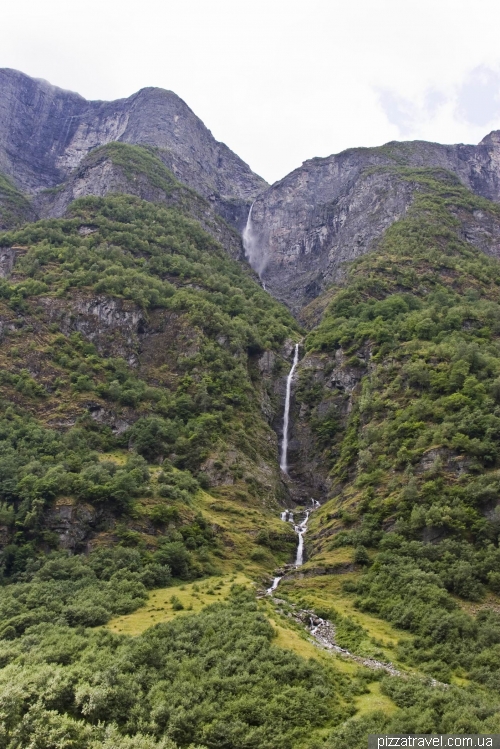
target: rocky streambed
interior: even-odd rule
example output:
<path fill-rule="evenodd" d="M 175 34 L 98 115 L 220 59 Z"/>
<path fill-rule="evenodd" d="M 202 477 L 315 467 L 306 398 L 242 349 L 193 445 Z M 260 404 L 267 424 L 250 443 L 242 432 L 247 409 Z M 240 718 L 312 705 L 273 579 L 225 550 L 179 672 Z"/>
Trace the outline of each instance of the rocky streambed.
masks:
<path fill-rule="evenodd" d="M 307 630 L 311 636 L 312 641 L 316 646 L 338 654 L 366 668 L 376 671 L 383 671 L 390 675 L 404 678 L 408 678 L 412 675 L 399 669 L 391 663 L 372 658 L 357 655 L 338 645 L 336 641 L 336 628 L 332 622 L 317 615 L 313 610 L 301 609 L 285 600 L 271 596 L 267 593 L 279 614 L 293 620 Z M 431 686 L 436 687 L 448 688 L 449 685 L 431 678 L 426 680 Z"/>
<path fill-rule="evenodd" d="M 336 642 L 336 632 L 335 625 L 330 621 L 322 618 L 317 615 L 311 610 L 297 608 L 294 604 L 290 604 L 282 599 L 274 597 L 270 600 L 277 606 L 277 612 L 305 627 L 310 634 L 315 644 L 323 648 L 340 654 L 368 668 L 375 670 L 383 670 L 394 676 L 404 676 L 405 674 L 396 668 L 393 664 L 384 662 L 371 658 L 367 658 L 353 654 L 348 650 L 339 646 Z M 283 606 L 291 607 L 291 610 L 285 611 Z"/>

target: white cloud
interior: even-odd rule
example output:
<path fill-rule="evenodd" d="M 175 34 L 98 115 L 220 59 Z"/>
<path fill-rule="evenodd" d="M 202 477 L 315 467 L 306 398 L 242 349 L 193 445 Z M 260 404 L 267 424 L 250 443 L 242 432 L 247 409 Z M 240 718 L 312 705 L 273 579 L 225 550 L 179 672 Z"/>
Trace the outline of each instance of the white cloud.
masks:
<path fill-rule="evenodd" d="M 457 136 L 474 141 L 493 129 L 500 128 L 500 71 L 481 64 L 468 72 L 445 91 L 440 90 L 433 86 L 426 88 L 412 99 L 406 97 L 396 90 L 382 89 L 378 91 L 380 106 L 388 121 L 397 128 L 399 137 L 432 139 L 431 132 L 436 134 L 434 139 L 438 140 L 443 137 L 449 143 Z"/>
<path fill-rule="evenodd" d="M 379 93 L 379 98 L 381 106 L 388 120 L 398 128 L 400 134 L 404 136 L 412 133 L 414 130 L 419 118 L 419 114 L 418 109 L 413 102 L 398 94 L 393 91 L 386 89 L 381 89 Z"/>
<path fill-rule="evenodd" d="M 457 115 L 472 125 L 486 126 L 490 123 L 497 121 L 500 117 L 500 73 L 485 66 L 481 65 L 472 70 L 462 83 L 457 93 Z"/>

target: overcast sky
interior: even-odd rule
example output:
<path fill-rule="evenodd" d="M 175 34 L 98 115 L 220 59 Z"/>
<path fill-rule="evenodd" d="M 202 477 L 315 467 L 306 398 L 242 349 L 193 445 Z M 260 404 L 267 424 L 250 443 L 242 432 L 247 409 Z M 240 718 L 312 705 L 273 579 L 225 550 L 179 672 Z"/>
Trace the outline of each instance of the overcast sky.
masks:
<path fill-rule="evenodd" d="M 451 143 L 477 143 L 483 136 L 500 125 L 500 2 L 496 0 L 252 0 L 87 0 L 78 4 L 61 0 L 3 0 L 1 18 L 0 67 L 12 67 L 94 100 L 126 97 L 145 86 L 158 86 L 175 91 L 220 139 L 270 182 L 276 181 L 310 157 L 328 155 L 349 147 L 378 145 L 391 140 L 425 139 Z"/>

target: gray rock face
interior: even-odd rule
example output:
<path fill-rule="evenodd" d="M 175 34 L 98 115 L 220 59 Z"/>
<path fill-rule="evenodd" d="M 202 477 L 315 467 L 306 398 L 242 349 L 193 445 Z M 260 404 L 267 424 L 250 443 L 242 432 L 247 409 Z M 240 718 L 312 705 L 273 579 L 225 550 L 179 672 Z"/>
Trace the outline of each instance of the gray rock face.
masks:
<path fill-rule="evenodd" d="M 0 278 L 9 278 L 12 272 L 15 263 L 16 257 L 16 250 L 13 248 L 0 248 Z"/>
<path fill-rule="evenodd" d="M 77 94 L 63 90 L 10 69 L 0 69 L 0 171 L 10 177 L 23 192 L 33 194 L 64 182 L 91 150 L 115 140 L 130 144 L 154 146 L 160 150 L 158 155 L 177 178 L 213 202 L 224 217 L 239 227 L 243 226 L 252 200 L 267 184 L 224 144 L 217 142 L 202 122 L 175 93 L 155 88 L 145 88 L 128 98 L 111 102 L 88 101 Z"/>
<path fill-rule="evenodd" d="M 472 191 L 491 200 L 500 201 L 500 130 L 489 134 L 478 146 L 433 144 L 424 142 L 390 143 L 378 148 L 351 149 L 327 158 L 311 159 L 271 188 L 223 144 L 216 141 L 205 126 L 176 94 L 156 88 L 145 88 L 129 98 L 111 102 L 89 102 L 77 94 L 67 92 L 13 70 L 4 69 L 0 71 L 0 171 L 15 183 L 15 189 L 0 180 L 0 229 L 17 225 L 22 218 L 61 216 L 73 199 L 85 195 L 103 196 L 111 192 L 128 192 L 150 201 L 180 206 L 202 224 L 236 258 L 242 249 L 239 240 L 219 217 L 243 233 L 252 201 L 252 214 L 244 235 L 248 259 L 262 277 L 269 292 L 297 312 L 343 274 L 343 265 L 373 249 L 386 228 L 405 215 L 419 185 L 397 175 L 391 167 L 441 168 L 451 171 Z M 155 147 L 155 156 L 173 173 L 179 182 L 195 190 L 199 197 L 153 185 L 144 174 L 131 173 L 95 149 L 114 142 Z M 479 219 L 464 238 L 490 254 L 500 255 L 498 227 L 491 225 L 491 218 Z M 34 198 L 30 204 L 16 188 Z"/>
<path fill-rule="evenodd" d="M 342 264 L 370 251 L 386 228 L 405 214 L 417 186 L 381 168 L 398 166 L 443 168 L 452 172 L 472 191 L 491 200 L 500 201 L 500 131 L 489 134 L 478 146 L 446 146 L 423 142 L 391 143 L 380 148 L 354 149 L 326 158 L 310 160 L 259 196 L 253 206 L 250 225 L 245 235 L 247 254 L 252 265 L 259 271 L 269 291 L 296 312 L 319 294 L 326 285 L 340 277 Z"/>
<path fill-rule="evenodd" d="M 46 513 L 44 517 L 44 527 L 57 535 L 60 549 L 72 551 L 90 551 L 89 537 L 95 534 L 95 529 L 103 513 L 102 508 L 99 512 L 90 504 L 77 503 L 70 499 L 59 499 Z"/>

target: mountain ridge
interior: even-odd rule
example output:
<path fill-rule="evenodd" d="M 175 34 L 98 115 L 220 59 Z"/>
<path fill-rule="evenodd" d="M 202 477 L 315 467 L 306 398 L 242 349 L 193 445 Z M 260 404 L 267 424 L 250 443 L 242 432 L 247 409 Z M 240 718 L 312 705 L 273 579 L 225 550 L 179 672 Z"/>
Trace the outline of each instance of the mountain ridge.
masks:
<path fill-rule="evenodd" d="M 329 284 L 342 277 L 342 265 L 372 250 L 385 229 L 406 213 L 413 200 L 413 191 L 391 169 L 414 168 L 443 169 L 452 173 L 472 192 L 495 201 L 500 200 L 500 131 L 493 131 L 476 146 L 460 145 L 443 145 L 422 141 L 392 142 L 379 147 L 351 149 L 327 157 L 311 159 L 259 195 L 255 200 L 252 211 L 252 242 L 247 254 L 251 263 L 259 269 L 268 289 L 297 313 Z"/>
<path fill-rule="evenodd" d="M 16 182 L 23 191 L 33 194 L 42 189 L 52 188 L 63 182 L 93 148 L 115 141 L 157 147 L 163 161 L 176 177 L 216 204 L 220 213 L 241 224 L 245 220 L 251 200 L 267 184 L 224 144 L 215 140 L 210 132 L 182 99 L 172 92 L 157 88 L 147 87 L 126 98 L 110 102 L 88 101 L 81 96 L 39 81 L 17 71 L 3 68 L 0 72 L 0 170 Z"/>

